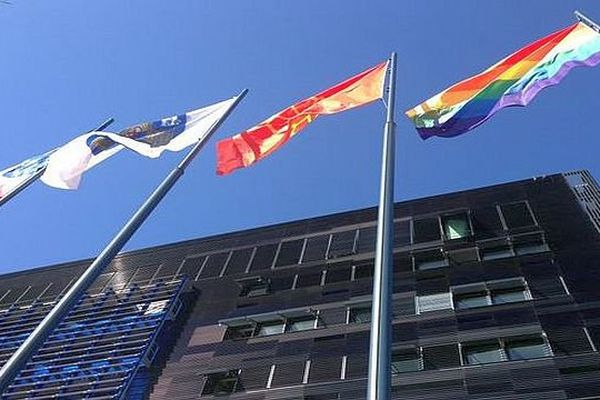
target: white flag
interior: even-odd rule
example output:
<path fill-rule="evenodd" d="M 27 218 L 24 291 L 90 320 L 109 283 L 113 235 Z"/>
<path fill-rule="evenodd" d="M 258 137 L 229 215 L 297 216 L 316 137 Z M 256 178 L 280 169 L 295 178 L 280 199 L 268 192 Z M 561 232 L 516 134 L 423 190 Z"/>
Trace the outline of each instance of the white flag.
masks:
<path fill-rule="evenodd" d="M 52 150 L 46 153 L 32 157 L 18 164 L 8 168 L 0 172 L 0 199 L 4 198 L 17 189 L 28 180 L 37 174 L 46 167 L 50 156 L 55 150 Z"/>
<path fill-rule="evenodd" d="M 164 150 L 179 151 L 204 139 L 210 130 L 223 116 L 237 98 L 234 98 L 183 114 L 162 119 L 158 121 L 142 123 L 128 128 L 118 133 L 104 132 L 91 132 L 78 137 L 60 148 L 51 155 L 45 173 L 40 179 L 49 186 L 64 189 L 78 189 L 82 173 L 126 147 L 143 155 L 154 158 L 159 157 Z"/>

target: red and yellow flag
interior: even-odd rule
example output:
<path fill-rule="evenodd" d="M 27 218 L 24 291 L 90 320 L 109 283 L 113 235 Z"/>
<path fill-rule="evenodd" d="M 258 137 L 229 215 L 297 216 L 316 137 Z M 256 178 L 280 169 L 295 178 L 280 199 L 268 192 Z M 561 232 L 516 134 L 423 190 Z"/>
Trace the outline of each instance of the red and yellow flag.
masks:
<path fill-rule="evenodd" d="M 293 105 L 274 115 L 254 127 L 232 137 L 223 140 L 217 143 L 217 174 L 226 175 L 239 168 L 247 167 L 260 160 L 279 148 L 307 125 L 320 115 L 333 114 L 372 102 L 382 97 L 387 63 L 383 62 L 320 93 Z"/>

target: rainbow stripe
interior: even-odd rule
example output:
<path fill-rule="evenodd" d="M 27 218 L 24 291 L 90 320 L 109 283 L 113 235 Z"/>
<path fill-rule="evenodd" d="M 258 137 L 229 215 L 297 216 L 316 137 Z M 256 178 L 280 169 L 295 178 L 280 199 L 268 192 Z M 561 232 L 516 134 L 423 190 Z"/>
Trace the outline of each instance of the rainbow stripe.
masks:
<path fill-rule="evenodd" d="M 600 35 L 585 24 L 580 22 L 541 39 L 517 51 L 481 73 L 454 85 L 405 113 L 413 121 L 422 138 L 426 139 L 432 136 L 451 137 L 464 133 L 480 125 L 501 109 L 510 106 L 526 106 L 539 91 L 546 87 L 558 84 L 573 67 L 582 65 L 593 66 L 600 63 Z"/>

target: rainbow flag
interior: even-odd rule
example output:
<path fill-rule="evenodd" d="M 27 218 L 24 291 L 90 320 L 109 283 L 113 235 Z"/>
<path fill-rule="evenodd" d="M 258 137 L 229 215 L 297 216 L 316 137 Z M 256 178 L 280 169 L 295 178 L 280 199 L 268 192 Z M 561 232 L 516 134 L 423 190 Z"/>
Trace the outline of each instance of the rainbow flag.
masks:
<path fill-rule="evenodd" d="M 517 51 L 481 73 L 456 84 L 405 113 L 413 122 L 422 138 L 426 139 L 432 136 L 451 137 L 464 133 L 480 125 L 502 108 L 513 106 L 526 106 L 539 91 L 546 87 L 558 84 L 573 67 L 582 65 L 593 66 L 600 63 L 600 34 L 581 22 L 536 41 Z"/>

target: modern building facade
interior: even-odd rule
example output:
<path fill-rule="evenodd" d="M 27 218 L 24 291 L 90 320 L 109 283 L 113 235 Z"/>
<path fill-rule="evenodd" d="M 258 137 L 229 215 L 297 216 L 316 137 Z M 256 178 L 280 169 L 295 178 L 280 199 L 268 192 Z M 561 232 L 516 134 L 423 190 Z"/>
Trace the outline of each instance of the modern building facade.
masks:
<path fill-rule="evenodd" d="M 151 248 L 119 255 L 1 397 L 5 399 L 198 399 L 228 396 L 233 399 L 361 399 L 365 397 L 369 338 L 376 209 L 372 208 Z M 600 399 L 600 190 L 591 176 L 583 170 L 399 203 L 395 207 L 392 379 L 393 399 L 517 399 L 521 400 Z M 91 260 L 87 260 L 0 276 L 0 362 L 5 361 Z"/>

